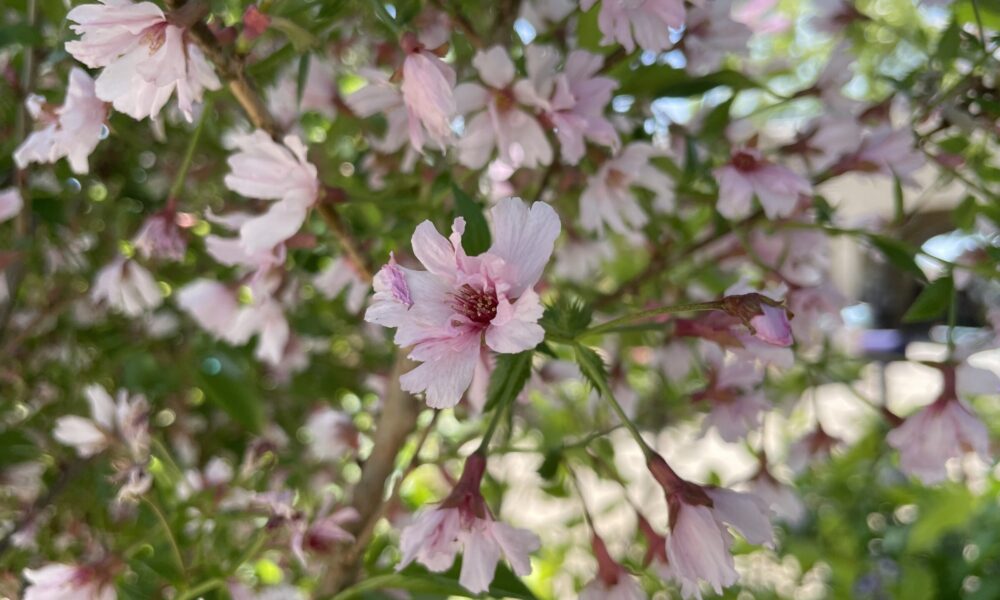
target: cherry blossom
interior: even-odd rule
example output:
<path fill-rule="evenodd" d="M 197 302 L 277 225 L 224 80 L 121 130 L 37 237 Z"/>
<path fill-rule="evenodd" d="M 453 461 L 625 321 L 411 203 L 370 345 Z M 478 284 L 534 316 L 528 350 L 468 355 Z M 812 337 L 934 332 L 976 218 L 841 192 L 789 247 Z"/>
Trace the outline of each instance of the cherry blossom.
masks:
<path fill-rule="evenodd" d="M 25 101 L 32 118 L 42 127 L 29 135 L 14 152 L 14 159 L 20 169 L 31 163 L 54 163 L 63 157 L 67 158 L 73 173 L 84 174 L 89 172 L 88 158 L 101 140 L 108 112 L 105 102 L 95 96 L 95 83 L 83 69 L 75 67 L 70 71 L 64 105 L 56 107 L 48 105 L 42 96 L 33 95 Z"/>
<path fill-rule="evenodd" d="M 683 41 L 684 56 L 687 62 L 686 69 L 693 74 L 702 75 L 717 69 L 728 54 L 746 54 L 752 32 L 748 26 L 732 18 L 732 0 L 713 0 L 693 7 L 688 14 Z"/>
<path fill-rule="evenodd" d="M 348 310 L 353 313 L 359 312 L 363 306 L 369 291 L 369 284 L 359 274 L 356 267 L 349 261 L 342 257 L 337 257 L 319 273 L 313 279 L 313 285 L 327 298 L 336 298 L 346 290 L 346 298 L 345 303 Z"/>
<path fill-rule="evenodd" d="M 388 75 L 378 70 L 365 68 L 359 70 L 359 75 L 366 79 L 368 83 L 345 98 L 345 102 L 354 113 L 361 117 L 368 117 L 382 113 L 386 122 L 385 131 L 381 138 L 371 139 L 371 145 L 378 152 L 388 154 L 396 152 L 409 142 L 406 165 L 403 170 L 408 172 L 423 146 L 423 141 L 428 135 L 424 125 L 408 111 L 399 88 L 392 83 Z"/>
<path fill-rule="evenodd" d="M 4 190 L 0 190 L 0 223 L 8 220 L 18 215 L 21 211 L 23 207 L 23 200 L 18 188 L 9 188 Z"/>
<path fill-rule="evenodd" d="M 84 566 L 56 563 L 50 563 L 38 569 L 25 569 L 23 574 L 28 583 L 22 600 L 115 600 L 117 596 L 114 586 L 114 575 L 108 567 L 100 564 Z"/>
<path fill-rule="evenodd" d="M 598 75 L 603 63 L 603 57 L 581 50 L 575 50 L 569 54 L 562 72 L 557 71 L 560 61 L 559 53 L 550 47 L 534 44 L 525 48 L 525 61 L 528 78 L 517 82 L 514 87 L 516 97 L 542 109 L 545 120 L 550 122 L 560 143 L 561 160 L 568 164 L 577 164 L 583 156 L 587 139 L 617 151 L 620 144 L 619 136 L 611 122 L 603 115 L 618 84 L 614 79 Z"/>
<path fill-rule="evenodd" d="M 606 226 L 618 234 L 632 234 L 648 222 L 648 217 L 642 208 L 632 188 L 639 187 L 653 192 L 656 196 L 655 202 L 661 206 L 670 206 L 673 201 L 673 183 L 671 179 L 653 167 L 649 162 L 651 158 L 662 153 L 648 143 L 633 143 L 624 147 L 617 156 L 603 163 L 595 174 L 588 179 L 588 183 L 580 198 L 580 224 L 585 230 L 603 233 Z"/>
<path fill-rule="evenodd" d="M 751 214 L 753 196 L 757 197 L 767 217 L 771 219 L 788 216 L 793 213 L 798 205 L 800 196 L 812 194 L 812 187 L 808 181 L 786 168 L 767 161 L 757 148 L 746 147 L 734 151 L 728 164 L 715 170 L 714 174 L 719 181 L 719 199 L 717 207 L 721 215 L 729 219 L 743 219 Z"/>
<path fill-rule="evenodd" d="M 793 342 L 790 320 L 791 314 L 782 301 L 774 299 L 768 295 L 753 292 L 740 294 L 747 288 L 741 284 L 736 284 L 728 289 L 722 301 L 723 310 L 741 321 L 755 337 L 771 345 L 785 347 L 790 346 Z M 779 296 L 783 294 L 782 289 L 779 293 L 772 290 L 771 294 Z"/>
<path fill-rule="evenodd" d="M 414 393 L 425 392 L 428 405 L 436 408 L 454 406 L 471 383 L 483 339 L 489 348 L 499 353 L 515 353 L 534 348 L 545 336 L 537 322 L 544 311 L 534 288 L 552 252 L 554 242 L 560 231 L 559 217 L 547 204 L 538 202 L 530 206 L 517 199 L 505 199 L 490 211 L 494 226 L 492 246 L 483 255 L 472 257 L 466 255 L 461 241 L 465 226 L 464 218 L 454 220 L 450 241 L 439 234 L 429 220 L 419 224 L 412 238 L 413 253 L 428 270 L 418 271 L 401 267 L 391 262 L 380 270 L 375 280 L 375 295 L 365 318 L 371 322 L 396 329 L 395 342 L 400 347 L 412 347 L 409 358 L 423 363 L 400 378 L 403 389 Z"/>
<path fill-rule="evenodd" d="M 502 557 L 506 559 L 514 573 L 521 576 L 531 574 L 530 554 L 540 548 L 540 540 L 534 533 L 495 521 L 479 490 L 486 464 L 485 455 L 475 453 L 467 459 L 462 475 L 450 495 L 436 507 L 418 514 L 411 525 L 403 530 L 400 541 L 403 557 L 396 570 L 400 570 L 416 560 L 435 573 L 445 571 L 451 566 L 459 549 L 464 553 L 459 582 L 462 586 L 476 594 L 487 591 L 494 575 L 497 562 Z"/>
<path fill-rule="evenodd" d="M 888 125 L 884 125 L 872 131 L 863 139 L 857 152 L 833 168 L 840 171 L 853 170 L 877 173 L 890 177 L 897 177 L 906 184 L 917 185 L 912 175 L 926 163 L 924 156 L 916 147 L 913 132 L 908 129 L 893 129 Z"/>
<path fill-rule="evenodd" d="M 231 171 L 224 179 L 228 188 L 246 197 L 274 201 L 266 212 L 243 223 L 240 227 L 240 240 L 245 249 L 251 253 L 270 249 L 292 237 L 302 226 L 310 209 L 319 198 L 319 185 L 316 168 L 306 158 L 307 149 L 297 136 L 285 136 L 282 145 L 277 144 L 264 131 L 258 130 L 250 134 L 236 136 L 233 143 L 240 150 L 229 157 L 228 162 Z"/>
<path fill-rule="evenodd" d="M 315 112 L 332 120 L 336 117 L 335 100 L 337 96 L 337 90 L 334 65 L 326 59 L 311 55 L 300 95 L 298 82 L 299 78 L 298 68 L 288 68 L 280 74 L 275 85 L 268 90 L 267 97 L 268 108 L 277 121 L 287 130 L 301 115 L 307 112 Z"/>
<path fill-rule="evenodd" d="M 651 473 L 664 490 L 669 508 L 670 535 L 666 542 L 666 553 L 675 577 L 684 589 L 696 591 L 699 581 L 706 581 L 718 595 L 723 588 L 735 584 L 738 579 L 731 550 L 734 541 L 729 529 L 737 530 L 751 545 L 773 545 L 773 536 L 767 508 L 762 500 L 753 495 L 715 487 L 698 485 L 681 479 L 660 456 L 654 454 L 648 463 Z"/>
<path fill-rule="evenodd" d="M 91 68 L 104 68 L 96 81 L 96 94 L 101 100 L 112 103 L 115 109 L 138 120 L 157 116 L 176 89 L 179 107 L 189 122 L 193 119 L 194 103 L 201 101 L 204 91 L 220 89 L 220 82 L 199 48 L 186 39 L 186 30 L 170 23 L 160 8 L 151 2 L 134 3 L 129 0 L 102 0 L 102 4 L 88 4 L 75 7 L 67 16 L 72 30 L 82 36 L 79 40 L 65 43 L 67 52 Z"/>
<path fill-rule="evenodd" d="M 322 461 L 328 461 L 337 460 L 357 450 L 359 445 L 359 439 L 358 432 L 350 416 L 345 413 L 329 408 L 323 408 L 312 413 L 303 427 L 308 434 L 310 454 L 316 459 Z"/>
<path fill-rule="evenodd" d="M 417 36 L 411 33 L 405 33 L 400 42 L 406 56 L 403 63 L 401 89 L 403 100 L 409 115 L 409 134 L 413 147 L 420 151 L 424 144 L 424 133 L 442 149 L 451 139 L 451 121 L 456 111 L 455 87 L 456 79 L 454 70 L 433 53 Z M 424 127 L 417 127 L 417 122 Z"/>
<path fill-rule="evenodd" d="M 957 397 L 958 384 L 956 368 L 952 365 L 942 365 L 941 370 L 944 377 L 944 388 L 937 400 L 906 419 L 888 434 L 887 443 L 900 452 L 900 468 L 905 472 L 916 477 L 926 484 L 931 485 L 944 481 L 947 475 L 946 462 L 950 459 L 973 453 L 985 461 L 989 460 L 989 431 L 975 413 Z"/>
<path fill-rule="evenodd" d="M 346 524 L 358 521 L 361 517 L 355 508 L 347 507 L 338 510 L 327 516 L 315 519 L 312 523 L 307 523 L 301 518 L 296 521 L 291 541 L 292 552 L 302 565 L 307 565 L 306 552 L 317 554 L 328 554 L 335 550 L 337 544 L 354 541 L 355 537 L 342 527 Z"/>
<path fill-rule="evenodd" d="M 475 83 L 463 83 L 454 89 L 459 113 L 465 115 L 475 114 L 466 120 L 464 133 L 457 143 L 458 159 L 463 165 L 473 168 L 480 168 L 488 162 L 495 148 L 501 161 L 513 168 L 530 168 L 550 164 L 553 158 L 553 150 L 538 119 L 518 106 L 518 102 L 535 101 L 533 96 L 521 96 L 514 85 L 515 67 L 505 49 L 497 45 L 487 50 L 478 52 L 472 62 L 486 86 Z"/>
<path fill-rule="evenodd" d="M 598 20 L 599 29 L 603 35 L 602 44 L 619 43 L 630 53 L 638 46 L 644 50 L 658 52 L 671 48 L 670 29 L 678 29 L 685 25 L 685 9 L 683 0 L 602 0 Z M 582 10 L 590 10 L 598 0 L 582 0 L 580 6 Z"/>
<path fill-rule="evenodd" d="M 825 431 L 818 421 L 814 429 L 797 440 L 789 446 L 786 464 L 796 473 L 802 472 L 810 463 L 824 461 L 831 455 L 833 449 L 841 443 L 840 439 L 831 435 Z"/>
<path fill-rule="evenodd" d="M 90 385 L 83 389 L 91 409 L 91 419 L 77 416 L 66 416 L 58 419 L 53 434 L 56 439 L 61 443 L 75 448 L 79 456 L 86 458 L 100 453 L 114 443 L 123 443 L 133 457 L 142 457 L 148 451 L 149 439 L 147 419 L 149 408 L 145 398 L 141 395 L 132 397 L 123 389 L 117 393 L 117 404 L 104 388 L 98 385 Z"/>
<path fill-rule="evenodd" d="M 131 317 L 136 317 L 159 306 L 163 299 L 162 291 L 152 275 L 135 261 L 120 257 L 102 269 L 98 274 L 90 295 L 95 302 L 104 301 L 112 308 Z"/>
<path fill-rule="evenodd" d="M 588 583 L 581 591 L 579 595 L 579 600 L 646 600 L 647 596 L 643 589 L 632 575 L 611 557 L 602 539 L 595 532 L 591 539 L 591 545 L 598 564 L 598 572 L 597 577 Z"/>
<path fill-rule="evenodd" d="M 148 217 L 133 241 L 134 246 L 139 255 L 148 260 L 157 258 L 170 261 L 179 261 L 183 260 L 187 246 L 185 235 L 178 224 L 178 214 L 171 205 L 166 208 Z"/>
<path fill-rule="evenodd" d="M 764 373 L 756 363 L 730 355 L 726 355 L 714 345 L 705 345 L 702 350 L 709 368 L 707 388 L 691 396 L 694 401 L 705 401 L 710 403 L 710 411 L 703 424 L 703 430 L 716 429 L 722 439 L 728 442 L 737 442 L 749 431 L 760 426 L 763 414 L 771 407 L 759 385 L 763 382 Z"/>

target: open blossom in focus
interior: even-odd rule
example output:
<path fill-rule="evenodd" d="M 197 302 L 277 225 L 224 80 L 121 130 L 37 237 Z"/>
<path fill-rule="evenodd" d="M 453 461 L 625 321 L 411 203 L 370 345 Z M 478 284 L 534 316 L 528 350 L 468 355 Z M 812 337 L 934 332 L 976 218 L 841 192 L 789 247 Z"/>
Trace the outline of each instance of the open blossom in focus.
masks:
<path fill-rule="evenodd" d="M 611 557 L 602 539 L 596 533 L 592 535 L 591 545 L 598 564 L 598 575 L 582 589 L 579 595 L 579 600 L 646 600 L 647 596 L 639 583 L 632 574 Z"/>
<path fill-rule="evenodd" d="M 492 209 L 493 244 L 484 254 L 472 257 L 466 255 L 461 244 L 465 223 L 461 217 L 454 221 L 450 240 L 440 235 L 429 220 L 421 223 L 412 236 L 413 252 L 427 270 L 418 271 L 401 267 L 393 261 L 380 270 L 374 280 L 375 295 L 365 317 L 370 322 L 396 328 L 395 343 L 401 347 L 413 347 L 408 357 L 422 363 L 399 379 L 404 389 L 414 393 L 425 392 L 428 405 L 437 408 L 454 406 L 471 384 L 484 339 L 487 347 L 499 353 L 516 353 L 533 348 L 542 341 L 545 332 L 537 322 L 544 310 L 534 289 L 551 254 L 560 230 L 559 218 L 549 205 L 539 201 L 530 206 L 518 199 L 507 198 Z"/>
<path fill-rule="evenodd" d="M 683 0 L 601 0 L 601 6 L 598 18 L 598 25 L 603 36 L 601 43 L 605 45 L 619 43 L 630 53 L 638 46 L 644 50 L 658 52 L 671 48 L 670 29 L 678 29 L 685 25 L 685 10 Z M 582 0 L 580 4 L 582 10 L 587 11 L 596 4 L 597 0 Z"/>
<path fill-rule="evenodd" d="M 455 89 L 456 77 L 454 69 L 445 63 L 433 52 L 434 48 L 428 49 L 413 33 L 405 33 L 401 40 L 401 45 L 406 55 L 402 67 L 402 78 L 401 89 L 403 100 L 409 115 L 409 133 L 412 145 L 418 150 L 423 148 L 425 135 L 442 149 L 452 137 L 450 122 L 456 111 Z"/>
<path fill-rule="evenodd" d="M 944 391 L 933 403 L 907 418 L 887 435 L 887 443 L 900 452 L 900 468 L 905 472 L 916 477 L 926 484 L 931 485 L 944 481 L 947 475 L 946 464 L 949 459 L 961 457 L 972 452 L 985 461 L 989 461 L 989 431 L 975 413 L 958 398 L 958 373 L 953 365 L 941 365 L 944 378 Z"/>
<path fill-rule="evenodd" d="M 585 153 L 585 139 L 617 150 L 620 144 L 618 133 L 603 114 L 619 84 L 615 79 L 598 75 L 603 63 L 603 57 L 583 50 L 575 50 L 568 55 L 562 71 L 557 70 L 561 61 L 559 53 L 550 46 L 531 44 L 525 50 L 525 61 L 528 78 L 517 82 L 514 87 L 516 96 L 523 101 L 540 108 L 554 129 L 559 142 L 562 161 L 568 164 L 577 164 Z"/>
<path fill-rule="evenodd" d="M 134 260 L 118 258 L 99 272 L 91 292 L 91 296 L 95 302 L 104 301 L 112 308 L 132 318 L 157 307 L 162 303 L 163 295 L 158 284 L 151 274 Z"/>
<path fill-rule="evenodd" d="M 632 188 L 636 187 L 646 189 L 655 195 L 654 205 L 665 208 L 673 205 L 673 183 L 670 178 L 653 167 L 649 160 L 661 153 L 648 143 L 633 143 L 628 145 L 615 157 L 602 163 L 595 175 L 591 176 L 580 198 L 580 224 L 585 230 L 603 233 L 605 226 L 620 234 L 632 234 L 649 221 Z"/>
<path fill-rule="evenodd" d="M 102 0 L 102 4 L 88 4 L 75 7 L 67 16 L 72 30 L 82 36 L 79 40 L 66 43 L 66 51 L 91 68 L 105 68 L 96 80 L 96 97 L 113 104 L 114 108 L 138 120 L 148 117 L 156 117 L 176 89 L 179 107 L 189 122 L 193 119 L 194 103 L 201 101 L 204 91 L 219 89 L 220 82 L 199 48 L 187 40 L 185 29 L 170 24 L 161 9 L 151 2 L 134 3 L 129 0 Z"/>
<path fill-rule="evenodd" d="M 505 557 L 515 575 L 525 576 L 531 573 L 530 554 L 540 548 L 540 540 L 533 532 L 509 526 L 494 519 L 480 491 L 480 483 L 485 472 L 486 460 L 484 455 L 476 453 L 467 458 L 462 475 L 450 495 L 435 508 L 417 514 L 412 524 L 403 530 L 400 541 L 403 557 L 396 569 L 401 570 L 415 560 L 435 572 L 445 571 L 452 565 L 459 550 L 464 553 L 459 582 L 462 586 L 475 593 L 485 592 L 493 579 L 498 561 Z"/>
<path fill-rule="evenodd" d="M 669 510 L 670 534 L 666 542 L 666 553 L 675 578 L 684 590 L 690 590 L 697 596 L 698 581 L 706 581 L 720 595 L 723 588 L 735 584 L 739 579 L 731 552 L 734 539 L 729 529 L 739 532 L 750 544 L 769 546 L 774 543 L 768 509 L 762 500 L 753 495 L 715 487 L 698 485 L 681 479 L 659 455 L 653 455 L 648 464 L 651 473 L 664 490 Z"/>
<path fill-rule="evenodd" d="M 70 73 L 64 105 L 56 107 L 48 106 L 43 97 L 35 95 L 28 97 L 26 104 L 33 120 L 40 125 L 15 151 L 14 159 L 20 169 L 31 163 L 54 163 L 63 157 L 67 158 L 73 173 L 84 174 L 89 172 L 88 158 L 100 141 L 108 111 L 105 102 L 95 96 L 95 83 L 83 69 L 74 66 Z"/>
<path fill-rule="evenodd" d="M 741 219 L 750 215 L 753 207 L 752 200 L 757 197 L 766 215 L 770 219 L 789 216 L 796 209 L 800 196 L 812 194 L 812 187 L 808 181 L 786 168 L 767 161 L 757 149 L 748 147 L 734 151 L 728 164 L 715 170 L 714 173 L 719 182 L 719 200 L 717 206 L 718 212 L 728 219 Z"/>
<path fill-rule="evenodd" d="M 552 163 L 553 150 L 538 119 L 518 106 L 518 102 L 535 101 L 534 97 L 521 98 L 514 87 L 515 66 L 504 48 L 495 46 L 487 50 L 478 52 L 472 62 L 486 86 L 475 83 L 462 83 L 454 91 L 460 114 L 475 116 L 467 117 L 464 133 L 457 145 L 459 163 L 472 168 L 480 168 L 488 162 L 495 148 L 500 161 L 512 168 L 534 168 Z"/>
<path fill-rule="evenodd" d="M 235 142 L 238 152 L 229 157 L 228 162 L 231 171 L 225 178 L 225 186 L 246 197 L 274 201 L 265 213 L 245 221 L 240 228 L 240 242 L 250 253 L 270 249 L 287 240 L 298 232 L 319 195 L 319 184 L 316 167 L 306 160 L 307 149 L 297 136 L 285 136 L 282 145 L 275 143 L 266 132 L 258 130 L 250 134 L 237 136 Z"/>
<path fill-rule="evenodd" d="M 77 416 L 66 416 L 58 419 L 53 434 L 56 439 L 61 443 L 75 448 L 79 456 L 86 458 L 98 454 L 117 441 L 123 443 L 133 457 L 140 458 L 149 448 L 149 437 L 147 419 L 149 408 L 144 396 L 130 397 L 125 390 L 119 391 L 116 403 L 104 388 L 98 385 L 90 385 L 83 389 L 91 408 L 91 419 Z"/>
<path fill-rule="evenodd" d="M 24 591 L 23 600 L 115 600 L 117 596 L 114 584 L 114 574 L 101 565 L 83 566 L 55 563 L 50 563 L 38 569 L 25 569 L 23 574 L 28 583 Z"/>

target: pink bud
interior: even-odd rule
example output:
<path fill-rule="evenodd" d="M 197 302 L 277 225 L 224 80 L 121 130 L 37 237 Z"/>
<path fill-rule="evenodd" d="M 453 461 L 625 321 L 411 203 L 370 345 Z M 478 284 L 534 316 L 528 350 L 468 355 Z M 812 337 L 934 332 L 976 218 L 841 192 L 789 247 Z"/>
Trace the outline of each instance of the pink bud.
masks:
<path fill-rule="evenodd" d="M 250 5 L 243 14 L 243 33 L 247 40 L 254 40 L 265 32 L 269 26 L 271 21 L 270 17 L 260 11 L 256 5 Z"/>

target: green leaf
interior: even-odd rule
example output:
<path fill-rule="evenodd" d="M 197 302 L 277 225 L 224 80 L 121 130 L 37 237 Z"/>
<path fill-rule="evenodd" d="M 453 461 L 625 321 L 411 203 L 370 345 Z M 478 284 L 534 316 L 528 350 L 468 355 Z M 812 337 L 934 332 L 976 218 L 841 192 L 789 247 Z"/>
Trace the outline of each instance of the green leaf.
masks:
<path fill-rule="evenodd" d="M 562 452 L 558 449 L 552 449 L 546 452 L 543 462 L 537 470 L 539 476 L 546 480 L 550 480 L 555 477 L 562 462 Z"/>
<path fill-rule="evenodd" d="M 923 272 L 916 263 L 914 256 L 914 252 L 907 244 L 889 237 L 873 234 L 867 236 L 874 247 L 878 249 L 889 262 L 898 268 L 911 274 L 919 280 L 925 280 L 926 278 Z"/>
<path fill-rule="evenodd" d="M 486 594 L 473 594 L 458 583 L 461 561 L 457 559 L 455 563 L 447 572 L 439 574 L 429 573 L 420 566 L 412 565 L 401 572 L 371 576 L 335 596 L 332 600 L 346 600 L 362 597 L 367 597 L 366 592 L 388 589 L 401 589 L 416 594 L 424 594 L 442 598 L 449 597 L 478 598 L 512 598 L 522 600 L 537 600 L 537 598 L 524 584 L 503 562 L 499 563 L 493 580 Z"/>
<path fill-rule="evenodd" d="M 740 72 L 725 70 L 699 77 L 692 77 L 683 70 L 660 64 L 642 67 L 628 72 L 623 78 L 619 93 L 653 97 L 687 97 L 700 95 L 717 87 L 725 86 L 737 91 L 748 89 L 759 88 L 759 84 Z"/>
<path fill-rule="evenodd" d="M 940 36 L 935 53 L 935 58 L 944 66 L 950 65 L 957 57 L 959 53 L 961 42 L 961 35 L 962 29 L 954 19 Z"/>
<path fill-rule="evenodd" d="M 310 61 L 310 54 L 306 53 L 300 58 L 298 66 L 296 86 L 296 106 L 301 107 L 302 100 L 308 76 Z"/>
<path fill-rule="evenodd" d="M 483 253 L 490 247 L 491 239 L 490 231 L 481 206 L 471 197 L 453 183 L 452 188 L 457 214 L 465 219 L 466 225 L 462 240 L 462 244 L 466 253 L 473 256 Z"/>
<path fill-rule="evenodd" d="M 1000 30 L 1000 7 L 995 2 L 980 0 L 975 0 L 977 4 L 973 7 L 973 0 L 961 0 L 954 5 L 955 16 L 956 22 L 963 24 L 977 25 L 976 12 L 975 8 L 979 10 L 979 15 L 983 23 L 984 29 L 997 31 Z"/>
<path fill-rule="evenodd" d="M 904 315 L 902 319 L 904 323 L 909 323 L 929 321 L 941 316 L 947 309 L 952 301 L 953 283 L 952 277 L 949 275 L 935 280 L 925 287 Z"/>
<path fill-rule="evenodd" d="M 283 33 L 295 49 L 296 53 L 303 53 L 307 51 L 311 48 L 319 45 L 318 39 L 310 32 L 296 23 L 284 17 L 271 15 L 270 26 Z"/>
<path fill-rule="evenodd" d="M 531 374 L 531 367 L 534 350 L 529 350 L 516 354 L 500 354 L 497 359 L 496 366 L 491 376 L 487 392 L 487 400 L 484 408 L 484 412 L 512 403 L 524 388 Z"/>
<path fill-rule="evenodd" d="M 609 389 L 607 372 L 605 364 L 598 353 L 592 349 L 581 344 L 577 343 L 573 345 L 574 349 L 574 356 L 575 360 L 580 367 L 583 375 L 594 388 L 603 394 L 607 393 Z"/>
<path fill-rule="evenodd" d="M 911 528 L 907 546 L 908 552 L 915 553 L 930 549 L 944 533 L 958 528 L 966 524 L 974 513 L 977 502 L 975 496 L 964 486 L 953 485 L 933 490 L 926 490 L 919 504 L 919 518 Z"/>
<path fill-rule="evenodd" d="M 963 200 L 952 212 L 952 219 L 956 227 L 966 231 L 971 231 L 975 225 L 976 217 L 978 213 L 978 204 L 974 196 L 968 195 Z"/>
<path fill-rule="evenodd" d="M 27 47 L 41 46 L 43 38 L 40 28 L 33 27 L 25 23 L 0 26 L 0 49 L 10 45 L 17 44 Z"/>
<path fill-rule="evenodd" d="M 258 432 L 262 429 L 264 419 L 261 401 L 257 388 L 248 380 L 248 369 L 243 368 L 231 358 L 219 352 L 214 352 L 203 360 L 197 379 L 208 400 L 215 403 L 235 421 L 251 431 Z"/>
<path fill-rule="evenodd" d="M 561 296 L 554 304 L 547 307 L 540 322 L 548 335 L 568 340 L 574 339 L 591 325 L 592 317 L 592 308 L 580 299 Z"/>
<path fill-rule="evenodd" d="M 724 133 L 731 120 L 730 109 L 735 99 L 735 95 L 712 109 L 704 119 L 699 137 L 702 139 L 713 139 L 720 138 Z"/>

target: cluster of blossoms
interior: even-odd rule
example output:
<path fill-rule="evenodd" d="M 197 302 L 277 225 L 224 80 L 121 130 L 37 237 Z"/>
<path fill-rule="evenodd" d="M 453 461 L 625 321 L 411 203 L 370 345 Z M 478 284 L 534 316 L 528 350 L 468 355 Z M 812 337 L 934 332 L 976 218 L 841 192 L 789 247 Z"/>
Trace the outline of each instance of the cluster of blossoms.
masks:
<path fill-rule="evenodd" d="M 520 44 L 483 38 L 463 15 L 375 3 L 378 22 L 397 35 L 374 48 L 346 33 L 319 56 L 314 35 L 265 3 L 246 7 L 241 22 L 209 18 L 204 0 L 173 3 L 169 12 L 151 2 L 104 0 L 70 9 L 67 53 L 96 74 L 72 65 L 62 106 L 28 94 L 23 109 L 37 125 L 13 151 L 17 186 L 0 191 L 0 220 L 32 225 L 32 190 L 46 186 L 27 172 L 65 158 L 74 176 L 96 171 L 116 111 L 148 125 L 157 138 L 199 120 L 163 206 L 115 244 L 87 285 L 75 276 L 72 321 L 107 336 L 116 312 L 147 337 L 180 342 L 145 362 L 131 356 L 97 379 L 123 382 L 115 399 L 99 384 L 83 388 L 91 416 L 62 415 L 39 437 L 73 449 L 83 468 L 110 468 L 114 500 L 108 519 L 115 526 L 154 517 L 166 540 L 120 544 L 92 518 L 56 545 L 76 563 L 31 561 L 22 571 L 27 600 L 115 600 L 117 586 L 176 570 L 149 588 L 170 597 L 191 598 L 225 588 L 234 599 L 303 597 L 287 576 L 318 592 L 342 592 L 367 569 L 385 572 L 391 589 L 405 576 L 449 573 L 461 553 L 456 583 L 472 594 L 493 594 L 500 567 L 527 577 L 553 532 L 514 526 L 492 494 L 502 487 L 497 427 L 545 458 L 538 474 L 553 486 L 574 483 L 594 561 L 576 587 L 582 600 L 647 598 L 638 565 L 689 599 L 737 585 L 736 534 L 753 547 L 779 548 L 774 526 L 798 527 L 809 509 L 784 478 L 830 457 L 841 444 L 812 402 L 812 424 L 781 459 L 766 447 L 765 422 L 827 376 L 821 363 L 841 353 L 845 299 L 831 282 L 831 234 L 854 235 L 896 262 L 909 251 L 887 242 L 883 223 L 858 225 L 837 216 L 827 199 L 830 181 L 850 175 L 896 184 L 900 204 L 932 162 L 947 166 L 951 157 L 929 153 L 926 134 L 900 124 L 901 101 L 872 104 L 845 95 L 856 60 L 849 44 L 838 44 L 815 77 L 780 101 L 819 107 L 791 128 L 757 131 L 753 112 L 736 119 L 735 99 L 744 84 L 731 65 L 748 68 L 751 37 L 790 28 L 774 1 L 526 0 L 503 30 Z M 905 419 L 879 405 L 896 471 L 931 486 L 946 481 L 960 458 L 990 462 L 990 433 L 972 406 L 976 395 L 1000 395 L 1000 378 L 965 361 L 973 351 L 954 344 L 955 319 L 949 321 L 948 357 L 929 364 L 943 381 L 938 397 Z M 691 469 L 648 440 L 666 422 L 642 413 L 652 379 L 683 401 L 680 414 L 696 414 L 699 436 L 749 451 L 756 470 L 726 487 Z M 631 484 L 654 486 L 657 501 L 631 506 L 636 525 L 627 535 L 647 542 L 641 565 L 616 551 L 577 476 L 583 472 L 612 473 L 624 506 L 631 503 Z M 42 507 L 43 460 L 0 469 L 0 484 L 18 480 L 23 514 L 4 534 L 17 548 L 36 548 L 43 528 L 66 525 Z M 223 111 L 200 106 L 208 92 L 222 90 L 222 76 L 251 121 L 224 122 L 226 163 L 190 171 L 202 131 Z M 441 413 L 454 439 L 428 444 L 448 493 L 436 505 L 409 512 L 407 493 Z M 297 67 L 282 65 L 264 97 L 248 82 L 247 67 L 259 66 L 278 30 L 309 51 Z M 690 119 L 663 118 L 654 98 L 637 110 L 650 85 L 668 98 L 682 89 L 725 89 L 729 99 L 707 98 Z M 974 288 L 996 257 L 981 249 L 943 263 L 948 291 Z M 78 365 L 78 373 L 100 373 L 100 346 L 72 341 L 24 366 L 27 371 L 55 361 Z M 867 17 L 847 0 L 825 3 L 812 27 L 835 36 Z M 335 395 L 295 390 L 308 377 L 333 381 L 332 356 L 368 379 L 347 382 Z M 614 451 L 639 446 L 646 466 L 627 477 L 589 444 L 605 437 Z M 45 256 L 47 277 L 69 272 L 95 242 L 84 240 Z M 0 253 L 0 301 L 19 294 L 18 249 Z M 23 316 L 0 311 L 0 332 L 19 327 L 12 353 L 50 313 Z M 212 539 L 244 547 L 190 581 Z M 570 405 L 550 430 L 587 429 L 582 442 L 545 439 L 544 425 L 560 404 Z M 175 357 L 197 364 L 179 388 L 158 376 Z M 23 385 L 38 397 L 26 412 L 33 416 L 64 399 L 42 385 Z M 950 106 L 919 121 L 947 129 L 957 118 Z M 174 566 L 135 569 L 152 548 Z M 234 422 L 245 428 L 237 444 L 215 443 Z M 341 122 L 354 129 L 337 144 L 320 144 Z M 482 415 L 486 429 L 475 452 L 469 422 Z M 490 204 L 485 211 L 462 191 L 473 186 Z M 403 198 L 398 211 L 379 204 L 391 193 Z M 600 36 L 581 43 L 589 18 Z M 212 183 L 203 191 L 185 183 L 188 177 Z M 310 394 L 308 412 L 289 401 Z M 376 363 L 399 353 L 391 372 Z M 275 401 L 250 399 L 259 386 Z M 447 457 L 462 457 L 456 479 Z M 453 211 L 450 233 L 438 228 Z M 997 347 L 996 336 L 973 350 Z"/>

